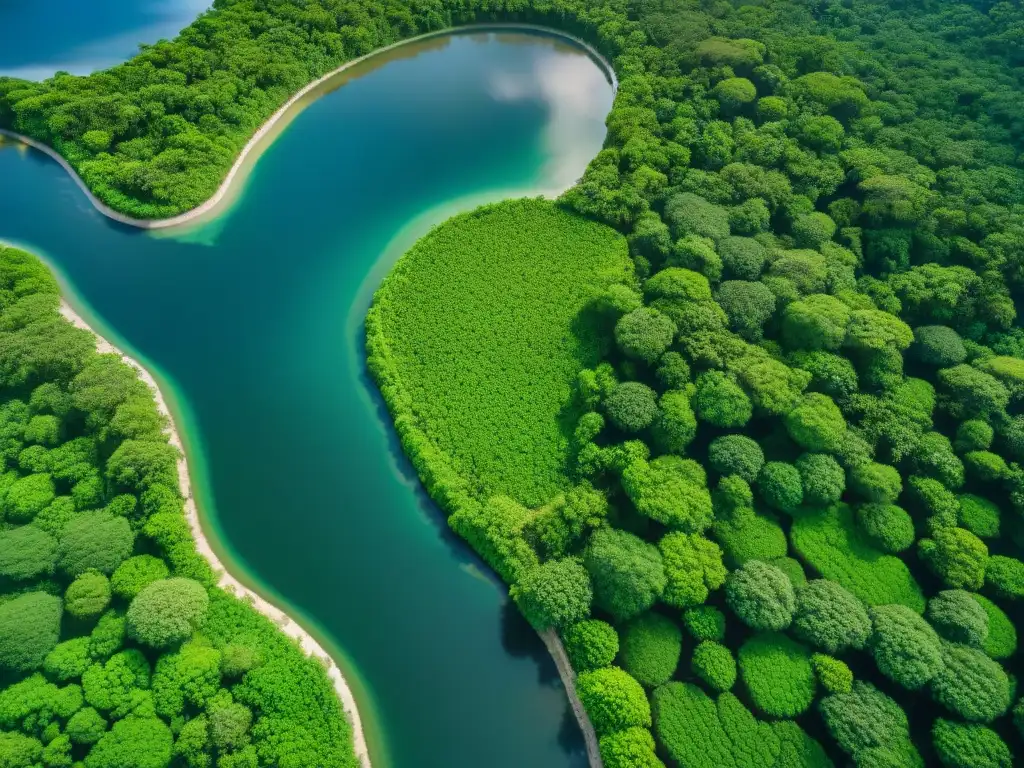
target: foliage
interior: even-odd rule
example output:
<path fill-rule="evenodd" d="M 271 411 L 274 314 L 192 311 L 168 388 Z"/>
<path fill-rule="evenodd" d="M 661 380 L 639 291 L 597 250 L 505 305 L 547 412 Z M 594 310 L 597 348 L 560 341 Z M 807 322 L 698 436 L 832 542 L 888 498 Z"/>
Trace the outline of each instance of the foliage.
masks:
<path fill-rule="evenodd" d="M 914 543 L 915 533 L 913 520 L 903 508 L 892 504 L 880 503 L 861 504 L 857 510 L 857 520 L 860 528 L 873 544 L 883 551 L 894 554 L 906 550 Z"/>
<path fill-rule="evenodd" d="M 800 475 L 804 503 L 813 506 L 827 506 L 840 501 L 846 486 L 846 473 L 835 459 L 828 455 L 815 453 L 805 453 L 797 458 L 795 465 Z"/>
<path fill-rule="evenodd" d="M 527 619 L 539 630 L 565 627 L 585 619 L 589 615 L 592 596 L 589 574 L 577 558 L 566 558 L 558 560 L 551 560 L 526 571 L 517 583 L 512 586 L 511 595 Z"/>
<path fill-rule="evenodd" d="M 152 555 L 140 555 L 130 558 L 121 563 L 111 576 L 110 583 L 112 592 L 119 597 L 129 600 L 133 598 L 146 586 L 151 583 L 168 577 L 169 571 L 163 560 Z"/>
<path fill-rule="evenodd" d="M 923 765 L 910 739 L 907 716 L 897 703 L 869 683 L 859 680 L 854 682 L 850 691 L 845 693 L 834 693 L 822 699 L 819 706 L 826 727 L 839 746 L 859 763 L 867 753 L 883 750 L 891 756 L 888 762 L 883 760 L 877 765 Z"/>
<path fill-rule="evenodd" d="M 638 382 L 625 382 L 616 386 L 609 394 L 604 402 L 604 408 L 611 422 L 620 430 L 631 433 L 642 431 L 653 424 L 659 413 L 656 392 L 646 385 Z"/>
<path fill-rule="evenodd" d="M 710 592 L 719 589 L 725 582 L 726 570 L 722 562 L 722 553 L 717 545 L 697 534 L 671 533 L 663 537 L 658 545 L 662 556 L 667 583 L 662 598 L 668 605 L 679 608 L 687 608 L 704 603 Z"/>
<path fill-rule="evenodd" d="M 58 556 L 60 568 L 73 578 L 93 569 L 105 574 L 110 574 L 131 554 L 135 537 L 127 519 L 104 512 L 90 512 L 78 515 L 64 526 L 58 541 Z"/>
<path fill-rule="evenodd" d="M 792 514 L 798 509 L 803 500 L 803 487 L 800 473 L 796 467 L 788 463 L 774 461 L 765 464 L 758 477 L 758 487 L 766 503 L 775 509 Z"/>
<path fill-rule="evenodd" d="M 906 688 L 915 690 L 923 686 L 938 674 L 943 665 L 942 651 L 938 634 L 918 613 L 904 605 L 894 604 L 874 607 L 871 611 L 873 630 L 869 646 L 878 668 L 884 675 Z"/>
<path fill-rule="evenodd" d="M 815 579 L 796 589 L 796 609 L 792 626 L 793 633 L 800 639 L 833 655 L 841 654 L 849 649 L 859 650 L 864 648 L 872 632 L 871 620 L 862 602 L 836 582 L 825 579 Z"/>
<path fill-rule="evenodd" d="M 790 624 L 796 607 L 795 595 L 792 583 L 782 570 L 761 561 L 754 560 L 747 562 L 728 575 L 726 582 L 726 598 L 729 606 L 746 625 L 755 630 L 782 630 Z"/>
<path fill-rule="evenodd" d="M 998 538 L 1000 531 L 1000 514 L 998 506 L 987 499 L 971 494 L 964 494 L 959 497 L 959 510 L 958 519 L 961 526 L 980 538 Z"/>
<path fill-rule="evenodd" d="M 55 539 L 43 530 L 34 526 L 22 526 L 7 530 L 0 530 L 0 577 L 20 581 L 51 574 L 57 561 L 57 545 Z"/>
<path fill-rule="evenodd" d="M 593 534 L 584 556 L 584 563 L 591 577 L 595 604 L 622 621 L 638 616 L 652 606 L 665 590 L 667 582 L 662 556 L 656 547 L 627 532 L 603 527 Z"/>
<path fill-rule="evenodd" d="M 658 613 L 648 612 L 630 621 L 624 626 L 621 640 L 620 657 L 623 668 L 634 678 L 645 686 L 654 688 L 668 681 L 673 675 L 679 663 L 682 645 L 682 631 L 674 621 Z"/>
<path fill-rule="evenodd" d="M 942 646 L 942 666 L 930 684 L 931 693 L 935 701 L 963 719 L 971 722 L 988 723 L 1007 711 L 1011 702 L 1011 690 L 1009 678 L 1001 666 L 978 649 L 952 643 L 944 642 Z"/>
<path fill-rule="evenodd" d="M 654 740 L 649 731 L 639 726 L 608 734 L 602 737 L 599 744 L 602 763 L 607 768 L 664 768 L 664 764 L 656 756 Z"/>
<path fill-rule="evenodd" d="M 848 693 L 852 690 L 853 674 L 849 667 L 842 661 L 825 654 L 816 653 L 811 655 L 811 661 L 818 681 L 827 693 Z"/>
<path fill-rule="evenodd" d="M 1013 763 L 1011 752 L 996 732 L 982 725 L 960 723 L 940 718 L 934 722 L 932 729 L 933 745 L 941 763 L 948 768 L 1009 768 Z"/>
<path fill-rule="evenodd" d="M 994 603 L 984 596 L 972 593 L 971 597 L 980 605 L 987 615 L 987 635 L 982 645 L 984 652 L 994 659 L 1002 659 L 1010 657 L 1015 653 L 1017 646 L 1017 634 L 1015 626 L 1006 614 Z"/>
<path fill-rule="evenodd" d="M 979 554 L 978 559 L 982 563 L 980 567 L 984 569 L 984 583 L 993 589 L 998 596 L 1010 599 L 1021 599 L 1024 595 L 1024 562 L 1014 558 L 1000 555 L 995 555 L 983 561 Z"/>
<path fill-rule="evenodd" d="M 673 340 L 677 330 L 675 325 L 670 318 L 652 308 L 642 307 L 626 314 L 619 319 L 615 327 L 615 337 L 620 349 L 628 356 L 642 360 L 648 363 L 653 363 L 665 352 Z"/>
<path fill-rule="evenodd" d="M 764 464 L 764 455 L 759 445 L 751 438 L 741 435 L 726 435 L 712 440 L 708 450 L 708 460 L 711 467 L 722 475 L 737 475 L 748 482 L 752 482 L 756 479 L 761 468 Z"/>
<path fill-rule="evenodd" d="M 719 692 L 729 691 L 735 683 L 737 674 L 736 662 L 730 650 L 719 642 L 704 640 L 695 647 L 691 660 L 691 668 L 694 674 L 713 690 Z"/>
<path fill-rule="evenodd" d="M 919 554 L 937 576 L 950 588 L 979 589 L 984 582 L 987 572 L 991 572 L 987 548 L 983 542 L 967 530 L 956 527 L 948 528 L 944 527 L 933 531 L 931 538 L 921 539 L 918 543 Z"/>
<path fill-rule="evenodd" d="M 685 610 L 683 617 L 684 626 L 691 636 L 698 641 L 710 641 L 721 642 L 725 635 L 725 617 L 721 610 L 712 606 L 699 606 Z"/>
<path fill-rule="evenodd" d="M 46 656 L 57 644 L 63 607 L 60 599 L 42 592 L 28 592 L 0 604 L 0 668 L 16 672 L 30 671 L 39 667 Z"/>
<path fill-rule="evenodd" d="M 930 599 L 926 611 L 926 616 L 931 625 L 947 640 L 976 647 L 984 647 L 989 633 L 989 615 L 972 594 L 963 590 L 943 590 Z"/>
<path fill-rule="evenodd" d="M 739 664 L 740 674 L 755 707 L 760 711 L 772 717 L 795 717 L 806 710 L 812 702 L 815 694 L 815 677 L 811 662 L 811 654 L 804 646 L 783 635 L 774 632 L 757 635 L 745 642 L 739 651 Z"/>
<path fill-rule="evenodd" d="M 144 587 L 132 601 L 127 612 L 127 625 L 129 634 L 141 642 L 156 648 L 162 648 L 178 644 L 189 637 L 205 617 L 210 602 L 206 592 L 201 584 L 190 579 L 176 577 L 153 582 Z"/>
<path fill-rule="evenodd" d="M 73 617 L 86 619 L 99 616 L 107 607 L 111 599 L 111 592 L 110 581 L 101 573 L 89 571 L 83 574 L 70 584 L 65 593 L 65 610 Z"/>
<path fill-rule="evenodd" d="M 579 696 L 598 734 L 603 735 L 633 727 L 649 727 L 651 723 L 651 709 L 643 689 L 639 683 L 618 667 L 608 667 L 579 674 L 576 684 Z"/>
<path fill-rule="evenodd" d="M 698 533 L 704 530 L 711 524 L 713 515 L 711 497 L 706 487 L 706 481 L 703 469 L 691 460 L 685 460 L 675 456 L 663 456 L 648 462 L 640 458 L 629 464 L 622 474 L 622 487 L 640 514 L 671 528 L 689 533 Z"/>
<path fill-rule="evenodd" d="M 619 638 L 615 628 L 603 621 L 593 619 L 588 619 L 568 627 L 564 632 L 563 637 L 567 653 L 574 669 L 579 672 L 610 666 L 619 651 Z"/>

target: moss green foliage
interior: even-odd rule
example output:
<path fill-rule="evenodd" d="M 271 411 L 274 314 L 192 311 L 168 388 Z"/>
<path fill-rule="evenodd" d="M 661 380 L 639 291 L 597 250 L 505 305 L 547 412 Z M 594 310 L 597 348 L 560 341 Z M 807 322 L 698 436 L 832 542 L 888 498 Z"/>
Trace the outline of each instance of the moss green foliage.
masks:
<path fill-rule="evenodd" d="M 639 615 L 651 607 L 664 591 L 667 583 L 662 557 L 657 548 L 632 534 L 610 528 L 603 528 L 594 533 L 584 556 L 584 563 L 591 576 L 595 604 L 622 621 Z"/>
<path fill-rule="evenodd" d="M 971 562 L 972 566 L 979 561 L 984 569 L 984 582 L 1000 597 L 1014 600 L 1024 598 L 1024 562 L 1015 558 L 999 555 L 995 555 L 984 560 L 979 552 Z"/>
<path fill-rule="evenodd" d="M 773 717 L 795 717 L 806 710 L 813 701 L 816 686 L 810 651 L 804 646 L 776 632 L 757 635 L 745 642 L 738 652 L 740 675 L 754 705 L 758 711 Z"/>
<path fill-rule="evenodd" d="M 608 667 L 580 674 L 576 683 L 578 692 L 599 736 L 632 727 L 651 727 L 651 709 L 645 693 L 638 682 L 618 667 Z"/>
<path fill-rule="evenodd" d="M 696 381 L 696 388 L 693 404 L 694 410 L 698 418 L 716 427 L 727 428 L 741 427 L 749 421 L 753 412 L 753 406 L 750 399 L 732 376 L 715 371 L 700 374 Z"/>
<path fill-rule="evenodd" d="M 964 494 L 959 497 L 959 513 L 958 518 L 961 526 L 980 538 L 984 539 L 997 538 L 1000 533 L 1000 514 L 998 506 L 987 499 L 971 494 Z"/>
<path fill-rule="evenodd" d="M 725 583 L 726 569 L 722 561 L 722 553 L 718 545 L 697 534 L 669 533 L 661 539 L 658 546 L 662 556 L 667 583 L 662 598 L 666 604 L 679 608 L 686 608 L 704 603 L 710 592 L 718 589 Z"/>
<path fill-rule="evenodd" d="M 667 617 L 657 613 L 649 612 L 634 619 L 625 625 L 621 637 L 620 658 L 623 668 L 633 677 L 645 686 L 656 687 L 668 681 L 673 675 L 679 663 L 682 647 L 682 631 L 678 624 Z"/>
<path fill-rule="evenodd" d="M 761 471 L 757 480 L 759 491 L 766 504 L 778 510 L 792 514 L 798 509 L 803 500 L 803 488 L 800 472 L 795 466 L 782 462 L 767 462 Z"/>
<path fill-rule="evenodd" d="M 711 640 L 704 640 L 695 647 L 691 660 L 691 671 L 714 691 L 722 692 L 730 690 L 735 683 L 737 675 L 736 662 L 730 650 L 719 642 Z"/>
<path fill-rule="evenodd" d="M 723 475 L 737 475 L 749 483 L 754 482 L 764 463 L 764 455 L 759 445 L 751 438 L 741 435 L 726 435 L 712 440 L 708 452 L 708 460 L 711 468 Z"/>
<path fill-rule="evenodd" d="M 421 475 L 431 466 L 427 488 L 438 498 L 452 498 L 445 507 L 454 512 L 455 494 L 467 493 L 465 482 L 454 478 L 471 478 L 477 497 L 504 494 L 530 506 L 541 504 L 567 485 L 564 471 L 569 448 L 562 427 L 570 397 L 568 388 L 580 369 L 595 364 L 599 345 L 594 326 L 577 334 L 573 323 L 584 306 L 606 286 L 629 277 L 624 240 L 608 230 L 570 215 L 543 201 L 525 200 L 485 207 L 439 226 L 405 255 L 377 293 L 367 321 L 369 365 L 393 413 L 410 417 L 397 419 L 403 444 Z M 453 364 L 463 372 L 456 381 L 449 375 Z M 415 392 L 416 417 L 408 410 Z M 415 284 L 415 297 L 404 287 Z"/>
<path fill-rule="evenodd" d="M 904 605 L 894 604 L 875 607 L 871 611 L 873 630 L 869 643 L 870 650 L 880 671 L 889 678 L 906 688 L 916 690 L 935 677 L 943 666 L 940 637 L 928 622 L 913 610 Z"/>
<path fill-rule="evenodd" d="M 872 543 L 884 552 L 895 554 L 906 550 L 914 543 L 915 537 L 914 523 L 909 514 L 902 508 L 893 504 L 879 503 L 861 504 L 857 509 L 857 521 L 860 528 Z"/>
<path fill-rule="evenodd" d="M 507 581 L 514 582 L 529 570 L 539 564 L 537 554 L 522 536 L 531 516 L 529 510 L 508 497 L 494 496 L 484 504 L 466 503 L 450 517 L 450 526 L 471 544 L 493 569 Z"/>
<path fill-rule="evenodd" d="M 932 729 L 933 744 L 940 761 L 947 768 L 1009 768 L 1014 763 L 1010 750 L 996 732 L 982 725 L 960 723 L 940 718 L 934 722 Z"/>
<path fill-rule="evenodd" d="M 989 599 L 981 595 L 972 593 L 971 597 L 980 605 L 987 615 L 987 634 L 983 642 L 982 647 L 986 654 L 995 659 L 1004 659 L 1013 655 L 1017 647 L 1017 634 L 1015 626 L 1003 610 Z"/>
<path fill-rule="evenodd" d="M 620 318 L 615 327 L 615 336 L 617 344 L 624 354 L 650 363 L 655 362 L 668 348 L 676 333 L 676 327 L 672 320 L 655 309 L 643 307 L 626 314 Z M 657 279 L 656 275 L 651 282 Z"/>
<path fill-rule="evenodd" d="M 600 740 L 599 745 L 603 765 L 609 768 L 664 768 L 664 765 L 655 753 L 655 744 L 651 733 L 645 728 L 633 727 L 603 736 Z"/>
<path fill-rule="evenodd" d="M 622 473 L 622 487 L 640 514 L 670 528 L 690 533 L 698 533 L 710 526 L 713 515 L 711 496 L 707 489 L 704 470 L 695 462 L 674 456 L 662 456 L 650 462 L 640 459 L 631 462 Z"/>
<path fill-rule="evenodd" d="M 653 424 L 659 415 L 657 396 L 654 390 L 644 384 L 637 382 L 625 382 L 615 386 L 605 399 L 603 406 L 611 422 L 619 429 L 628 433 L 640 432 Z"/>
<path fill-rule="evenodd" d="M 977 647 L 984 645 L 989 633 L 989 617 L 987 612 L 971 593 L 961 590 L 944 590 L 929 600 L 926 612 L 926 617 L 933 627 L 947 640 Z"/>
<path fill-rule="evenodd" d="M 781 630 L 790 625 L 796 606 L 794 587 L 786 574 L 777 567 L 755 560 L 746 563 L 731 573 L 726 580 L 726 598 L 729 606 L 744 624 L 755 630 Z"/>
<path fill-rule="evenodd" d="M 943 527 L 934 531 L 930 538 L 921 539 L 918 543 L 918 550 L 921 557 L 935 574 L 950 588 L 979 589 L 986 580 L 986 573 L 990 578 L 993 571 L 991 565 L 987 547 L 978 537 L 965 529 L 956 527 Z"/>
<path fill-rule="evenodd" d="M 587 619 L 571 626 L 563 633 L 564 644 L 574 669 L 579 672 L 610 666 L 619 651 L 619 637 L 614 627 L 607 623 L 596 619 Z"/>
<path fill-rule="evenodd" d="M 816 452 L 828 452 L 837 451 L 841 448 L 846 429 L 846 423 L 840 410 L 829 396 L 818 393 L 809 393 L 804 395 L 792 410 L 785 416 L 785 425 L 792 439 L 799 445 L 809 451 Z"/>
<path fill-rule="evenodd" d="M 855 680 L 849 692 L 831 694 L 823 698 L 819 706 L 826 727 L 841 749 L 854 758 L 855 764 L 905 766 L 923 766 L 920 756 L 910 739 L 909 726 L 906 714 L 897 703 L 869 683 Z"/>
<path fill-rule="evenodd" d="M 683 615 L 683 624 L 689 634 L 697 641 L 712 641 L 721 642 L 725 635 L 725 617 L 721 610 L 712 606 L 699 606 L 685 611 Z"/>
<path fill-rule="evenodd" d="M 983 723 L 988 723 L 1006 712 L 1011 704 L 1011 688 L 1009 678 L 1003 668 L 982 651 L 968 646 L 945 642 L 942 647 L 941 667 L 931 683 L 930 688 L 933 699 L 954 714 L 967 721 Z"/>
<path fill-rule="evenodd" d="M 551 628 L 562 628 L 585 619 L 589 615 L 591 602 L 593 597 L 588 573 L 577 558 L 566 558 L 558 560 L 551 560 L 526 571 L 511 589 L 511 595 L 526 618 L 538 629 L 542 631 Z"/>
<path fill-rule="evenodd" d="M 59 298 L 55 281 L 39 261 L 26 253 L 0 246 L 0 462 L 0 497 L 7 491 L 0 540 L 0 764 L 24 768 L 167 768 L 172 764 L 200 768 L 251 768 L 256 765 L 356 767 L 350 728 L 321 662 L 308 658 L 279 628 L 244 602 L 216 588 L 208 564 L 196 553 L 177 487 L 177 452 L 169 445 L 152 394 L 134 370 L 114 356 L 95 353 L 95 337 L 70 325 L 57 314 Z M 60 418 L 57 430 L 47 416 Z"/>
<path fill-rule="evenodd" d="M 774 563 L 783 559 L 787 550 L 785 534 L 775 518 L 768 515 L 755 514 L 751 507 L 737 509 L 728 519 L 716 522 L 713 528 L 715 537 L 722 547 L 726 556 L 726 562 L 731 566 L 736 567 L 751 560 L 759 560 Z"/>
<path fill-rule="evenodd" d="M 840 501 L 846 486 L 846 475 L 842 467 L 832 456 L 815 453 L 806 453 L 797 458 L 795 465 L 800 475 L 804 502 L 812 506 L 827 506 Z"/>
<path fill-rule="evenodd" d="M 811 657 L 811 661 L 817 680 L 827 693 L 848 693 L 852 690 L 853 674 L 849 667 L 842 661 L 826 654 L 814 653 Z"/>
<path fill-rule="evenodd" d="M 859 650 L 865 647 L 872 631 L 871 620 L 862 602 L 837 582 L 824 579 L 815 579 L 796 589 L 796 610 L 793 621 L 792 630 L 795 636 L 812 645 L 834 655 L 840 654 L 849 649 Z"/>
<path fill-rule="evenodd" d="M 790 532 L 792 547 L 810 569 L 827 579 L 834 580 L 868 605 L 904 604 L 922 613 L 926 603 L 919 586 L 903 562 L 874 548 L 856 528 L 850 508 L 842 503 L 829 508 L 810 511 L 795 519 Z"/>

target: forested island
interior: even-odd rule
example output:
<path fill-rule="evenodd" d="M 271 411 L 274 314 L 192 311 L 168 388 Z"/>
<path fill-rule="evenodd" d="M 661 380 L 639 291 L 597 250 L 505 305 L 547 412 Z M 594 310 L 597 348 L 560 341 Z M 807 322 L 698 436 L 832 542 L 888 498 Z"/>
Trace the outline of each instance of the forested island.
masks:
<path fill-rule="evenodd" d="M 254 130 L 297 89 L 341 63 L 407 36 L 475 21 L 530 21 L 577 33 L 611 60 L 620 81 L 605 148 L 560 201 L 516 201 L 455 218 L 420 241 L 385 282 L 367 320 L 368 361 L 422 482 L 456 529 L 510 586 L 511 596 L 535 628 L 560 633 L 578 675 L 576 687 L 596 730 L 605 768 L 856 765 L 865 768 L 1011 766 L 1024 755 L 1024 706 L 1017 693 L 1017 634 L 1024 596 L 1024 339 L 1016 315 L 1024 277 L 1023 63 L 1024 11 L 1007 2 L 722 2 L 320 3 L 220 1 L 176 40 L 147 47 L 131 62 L 84 79 L 63 75 L 41 84 L 0 78 L 0 125 L 55 146 L 99 197 L 118 211 L 149 218 L 178 214 L 209 198 Z M 54 539 L 53 576 L 8 594 L 50 604 L 39 623 L 53 636 L 58 592 L 71 605 L 87 574 L 63 566 L 64 537 L 14 516 L 5 500 L 5 535 L 36 528 Z M 134 650 L 156 668 L 144 726 L 178 750 L 188 714 L 212 724 L 211 712 L 161 710 L 155 702 L 161 657 L 131 630 L 135 595 L 121 606 Z M 1 725 L 12 748 L 47 750 L 71 728 L 56 709 Z M 34 422 L 33 389 L 9 395 L 26 413 L 17 453 L 7 459 L 12 486 L 53 470 L 36 460 Z M 60 683 L 46 662 L 45 658 L 5 657 L 12 690 Z M 99 477 L 123 482 L 114 453 L 101 452 L 117 428 L 81 418 L 97 443 Z M 252 734 L 255 765 L 287 764 L 290 743 L 270 757 L 257 746 L 285 717 Z M 144 485 L 137 513 L 108 509 L 120 495 L 83 508 L 130 524 L 148 509 Z M 204 579 L 168 556 L 164 581 Z M 21 376 L 27 341 L 0 355 Z M 200 628 L 206 641 L 187 641 L 222 653 L 215 630 Z M 249 672 L 230 694 L 246 711 Z M 85 768 L 136 763 L 99 762 L 90 750 Z"/>

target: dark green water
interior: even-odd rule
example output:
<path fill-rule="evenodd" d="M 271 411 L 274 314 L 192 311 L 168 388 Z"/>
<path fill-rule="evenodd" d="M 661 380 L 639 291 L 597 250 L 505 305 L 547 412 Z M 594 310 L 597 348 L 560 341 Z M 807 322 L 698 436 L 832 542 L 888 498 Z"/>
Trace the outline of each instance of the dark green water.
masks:
<path fill-rule="evenodd" d="M 258 161 L 237 203 L 223 216 L 191 232 L 153 236 L 113 224 L 97 214 L 55 162 L 10 146 L 0 152 L 0 237 L 41 253 L 59 270 L 75 305 L 106 335 L 154 368 L 174 396 L 207 524 L 240 575 L 305 616 L 335 650 L 357 692 L 375 764 L 420 768 L 541 768 L 585 765 L 582 744 L 554 670 L 541 645 L 476 558 L 449 533 L 436 507 L 425 498 L 401 453 L 363 364 L 362 321 L 374 289 L 400 252 L 430 223 L 481 200 L 568 185 L 600 147 L 612 90 L 597 67 L 581 52 L 545 36 L 460 34 L 407 49 L 308 107 Z"/>

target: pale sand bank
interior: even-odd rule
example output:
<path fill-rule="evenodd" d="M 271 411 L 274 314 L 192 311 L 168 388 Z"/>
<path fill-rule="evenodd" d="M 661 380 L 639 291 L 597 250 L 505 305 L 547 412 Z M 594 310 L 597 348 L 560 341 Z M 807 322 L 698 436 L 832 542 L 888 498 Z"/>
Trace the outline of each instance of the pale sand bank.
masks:
<path fill-rule="evenodd" d="M 218 586 L 250 603 L 255 609 L 275 623 L 284 633 L 295 640 L 306 655 L 318 657 L 325 663 L 327 673 L 340 700 L 347 719 L 352 729 L 354 750 L 361 768 L 371 768 L 369 753 L 355 699 L 338 666 L 327 651 L 302 627 L 285 613 L 244 585 L 227 571 L 210 545 L 203 531 L 191 487 L 189 471 L 181 438 L 162 392 L 153 376 L 138 362 L 101 337 L 62 299 L 60 313 L 76 327 L 92 332 L 96 338 L 98 352 L 117 354 L 138 372 L 139 376 L 152 390 L 160 412 L 168 419 L 169 442 L 179 450 L 178 472 L 181 491 L 185 499 L 185 513 L 198 551 L 208 562 L 218 577 Z"/>
<path fill-rule="evenodd" d="M 403 40 L 381 48 L 366 55 L 349 61 L 299 90 L 260 127 L 242 149 L 228 173 L 212 197 L 194 209 L 173 217 L 161 219 L 140 219 L 128 216 L 112 209 L 96 197 L 65 158 L 49 146 L 21 134 L 0 128 L 0 136 L 22 143 L 46 154 L 61 165 L 72 178 L 95 209 L 105 216 L 122 224 L 143 229 L 160 229 L 184 225 L 212 212 L 225 200 L 236 178 L 240 181 L 244 179 L 247 158 L 255 151 L 265 149 L 259 146 L 263 139 L 271 135 L 274 128 L 280 121 L 292 118 L 291 112 L 304 107 L 300 103 L 305 96 L 341 73 L 376 56 L 411 43 L 458 32 L 486 31 L 534 31 L 568 40 L 582 48 L 599 63 L 616 90 L 619 84 L 612 67 L 596 49 L 584 40 L 556 29 L 538 25 L 511 23 L 495 23 L 461 26 L 431 32 Z M 253 156 L 253 163 L 258 155 L 258 151 Z"/>

